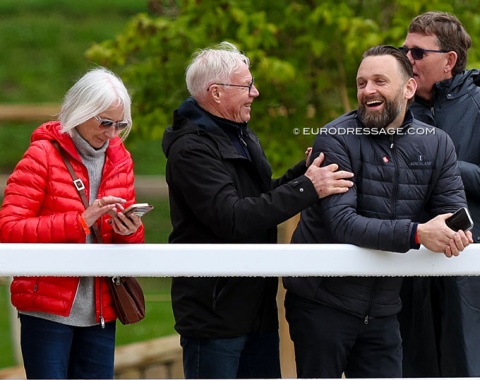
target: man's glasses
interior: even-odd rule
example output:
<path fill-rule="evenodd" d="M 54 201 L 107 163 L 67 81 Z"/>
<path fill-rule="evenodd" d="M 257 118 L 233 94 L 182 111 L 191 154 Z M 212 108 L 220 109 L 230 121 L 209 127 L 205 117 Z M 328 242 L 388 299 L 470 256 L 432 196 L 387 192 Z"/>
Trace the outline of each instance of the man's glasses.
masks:
<path fill-rule="evenodd" d="M 399 50 L 406 54 L 410 51 L 413 59 L 416 60 L 421 60 L 425 57 L 425 53 L 446 53 L 449 51 L 441 50 L 434 50 L 424 49 L 416 47 L 412 48 L 408 48 L 403 46 L 398 48 L 400 49 Z"/>
<path fill-rule="evenodd" d="M 216 85 L 221 85 L 225 86 L 234 87 L 248 88 L 248 92 L 250 96 L 251 92 L 251 91 L 254 84 L 254 79 L 252 76 L 252 80 L 250 84 L 248 85 L 237 85 L 233 84 L 219 83 L 212 83 Z"/>
<path fill-rule="evenodd" d="M 101 127 L 105 128 L 103 129 L 108 129 L 112 126 L 114 125 L 116 130 L 119 131 L 125 129 L 128 125 L 128 123 L 126 122 L 115 122 L 111 120 L 107 119 L 104 119 L 98 116 L 94 116 L 97 121 L 99 121 Z"/>

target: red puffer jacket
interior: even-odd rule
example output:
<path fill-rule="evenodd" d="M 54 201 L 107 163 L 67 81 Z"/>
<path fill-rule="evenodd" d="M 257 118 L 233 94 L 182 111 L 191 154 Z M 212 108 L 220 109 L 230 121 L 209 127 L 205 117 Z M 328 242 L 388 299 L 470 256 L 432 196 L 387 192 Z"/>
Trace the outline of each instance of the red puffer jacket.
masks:
<path fill-rule="evenodd" d="M 71 163 L 77 175 L 84 182 L 87 199 L 89 195 L 89 180 L 87 171 L 69 135 L 59 133 L 60 123 L 55 121 L 43 124 L 32 134 L 30 146 L 8 180 L 0 215 L 0 242 L 7 243 L 85 243 L 85 233 L 78 221 L 78 216 L 85 208 L 62 158 L 51 142 L 55 139 L 67 152 Z M 11 287 L 11 303 L 20 311 L 39 311 L 65 316 L 69 316 L 79 281 L 79 277 L 15 277 Z M 130 154 L 125 148 L 119 137 L 111 140 L 107 149 L 101 184 L 98 191 L 98 198 L 111 195 L 127 199 L 127 206 L 135 202 L 133 162 Z M 111 303 L 111 299 L 105 278 L 96 278 L 95 285 L 97 322 L 102 317 L 107 322 L 115 319 L 116 315 Z M 133 235 L 123 236 L 114 233 L 112 227 L 107 221 L 111 217 L 107 214 L 97 221 L 105 243 L 144 243 L 144 229 L 142 225 Z M 96 249 L 93 244 L 90 249 Z"/>

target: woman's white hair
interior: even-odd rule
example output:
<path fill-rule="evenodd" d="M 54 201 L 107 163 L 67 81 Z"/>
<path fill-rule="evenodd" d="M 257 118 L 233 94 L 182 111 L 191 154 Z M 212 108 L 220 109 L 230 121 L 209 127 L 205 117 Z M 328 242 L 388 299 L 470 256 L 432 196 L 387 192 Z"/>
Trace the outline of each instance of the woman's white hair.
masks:
<path fill-rule="evenodd" d="M 215 47 L 200 50 L 194 54 L 192 61 L 186 70 L 186 82 L 187 88 L 191 96 L 198 98 L 205 94 L 211 85 L 215 83 L 227 83 L 233 74 L 241 69 L 243 65 L 251 66 L 248 58 L 232 44 L 224 41 Z"/>
<path fill-rule="evenodd" d="M 121 133 L 121 139 L 125 140 L 129 133 L 132 127 L 131 108 L 131 98 L 126 88 L 121 79 L 112 72 L 102 67 L 98 67 L 89 71 L 82 77 L 69 89 L 64 98 L 59 117 L 60 122 L 62 127 L 61 132 L 71 135 L 74 128 L 95 116 L 107 110 L 113 105 L 121 105 L 123 108 L 123 121 L 127 121 L 128 125 Z"/>

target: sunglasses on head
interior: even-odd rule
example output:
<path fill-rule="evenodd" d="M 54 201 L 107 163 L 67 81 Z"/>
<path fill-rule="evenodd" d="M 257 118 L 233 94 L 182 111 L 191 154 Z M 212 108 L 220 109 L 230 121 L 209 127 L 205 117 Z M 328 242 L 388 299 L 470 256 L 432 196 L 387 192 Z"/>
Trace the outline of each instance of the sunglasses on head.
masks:
<path fill-rule="evenodd" d="M 412 48 L 408 48 L 403 46 L 398 48 L 400 49 L 399 50 L 406 54 L 410 51 L 411 55 L 414 60 L 421 60 L 425 57 L 425 53 L 445 53 L 448 51 L 442 50 L 436 50 L 424 49 L 416 47 Z"/>
<path fill-rule="evenodd" d="M 126 122 L 115 122 L 111 120 L 107 119 L 104 119 L 98 116 L 95 116 L 95 118 L 98 122 L 99 121 L 101 127 L 105 128 L 103 129 L 108 129 L 112 126 L 114 125 L 116 130 L 121 130 L 125 129 L 128 125 L 128 123 Z"/>

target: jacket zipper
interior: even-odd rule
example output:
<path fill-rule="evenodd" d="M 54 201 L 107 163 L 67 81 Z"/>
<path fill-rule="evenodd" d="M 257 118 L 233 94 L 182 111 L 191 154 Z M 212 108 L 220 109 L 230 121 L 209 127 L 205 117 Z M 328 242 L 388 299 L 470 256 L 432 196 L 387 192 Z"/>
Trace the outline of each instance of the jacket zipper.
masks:
<path fill-rule="evenodd" d="M 390 143 L 390 150 L 394 151 L 393 150 L 394 148 L 394 137 L 392 134 L 389 139 Z M 394 153 L 392 151 L 392 154 Z"/>
<path fill-rule="evenodd" d="M 218 301 L 225 289 L 227 282 L 226 280 L 222 278 L 218 278 L 213 289 L 213 299 L 212 306 L 213 310 L 216 310 L 217 305 Z"/>
<path fill-rule="evenodd" d="M 394 165 L 394 171 L 393 186 L 391 199 L 392 205 L 392 206 L 391 214 L 393 218 L 395 215 L 395 196 L 398 186 L 398 164 L 396 163 L 394 137 L 392 134 L 390 137 L 391 160 Z"/>
<path fill-rule="evenodd" d="M 395 202 L 395 197 L 394 195 L 396 191 L 398 184 L 397 176 L 398 174 L 398 166 L 397 166 L 395 161 L 394 142 L 394 137 L 392 134 L 389 139 L 390 141 L 390 150 L 392 151 L 392 155 L 391 159 L 394 165 L 395 165 L 394 186 L 392 193 L 392 214 L 393 216 L 395 212 L 394 207 Z M 375 294 L 377 282 L 377 279 L 374 280 L 374 285 L 372 288 L 372 295 L 369 310 L 369 312 L 371 311 L 374 303 Z M 368 312 L 367 314 L 364 318 L 364 323 L 366 326 L 369 322 L 369 314 Z"/>
<path fill-rule="evenodd" d="M 244 136 L 243 131 L 240 127 L 238 135 L 239 139 L 245 148 L 247 147 L 247 143 L 246 142 L 244 139 Z"/>
<path fill-rule="evenodd" d="M 392 155 L 391 160 L 395 166 L 394 184 L 394 188 L 392 192 L 392 215 L 394 215 L 395 209 L 394 211 L 395 198 L 394 194 L 395 194 L 397 186 L 398 186 L 397 176 L 398 166 L 396 165 L 394 151 L 394 137 L 392 134 L 389 139 L 390 141 L 390 150 L 392 151 Z M 375 278 L 374 282 L 374 286 L 372 288 L 372 295 L 370 303 L 369 311 L 364 318 L 364 324 L 368 326 L 369 320 L 369 313 L 371 312 L 374 302 L 377 281 Z"/>
<path fill-rule="evenodd" d="M 376 290 L 377 280 L 375 277 L 374 282 L 372 289 L 370 304 L 369 311 L 365 316 L 364 319 L 364 324 L 367 325 L 368 325 L 369 321 L 369 315 L 373 307 L 375 296 Z"/>
<path fill-rule="evenodd" d="M 102 283 L 103 283 L 100 278 L 99 281 L 99 292 L 100 310 L 100 315 L 99 317 L 102 329 L 106 328 L 105 327 L 105 321 L 103 315 L 103 300 L 102 287 Z"/>

